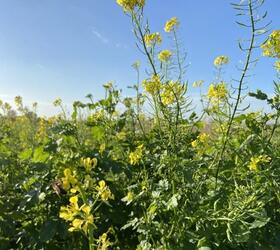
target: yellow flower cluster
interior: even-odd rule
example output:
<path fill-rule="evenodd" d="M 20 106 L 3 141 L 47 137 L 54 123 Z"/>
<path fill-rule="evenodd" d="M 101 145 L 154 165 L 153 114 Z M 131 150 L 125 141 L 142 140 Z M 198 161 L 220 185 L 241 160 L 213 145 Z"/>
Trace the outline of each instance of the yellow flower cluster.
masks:
<path fill-rule="evenodd" d="M 104 119 L 105 115 L 105 111 L 102 109 L 98 110 L 94 113 L 95 114 L 90 115 L 88 119 L 93 122 L 96 122 Z"/>
<path fill-rule="evenodd" d="M 142 144 L 138 146 L 135 150 L 136 151 L 130 152 L 129 156 L 129 160 L 131 165 L 135 165 L 138 164 L 142 157 L 143 153 L 143 144 Z"/>
<path fill-rule="evenodd" d="M 53 117 L 49 117 L 47 120 L 49 125 L 52 125 L 56 123 L 58 119 L 58 117 L 56 116 L 51 116 Z"/>
<path fill-rule="evenodd" d="M 161 62 L 165 62 L 169 60 L 172 55 L 171 51 L 167 50 L 163 50 L 159 53 L 158 57 Z"/>
<path fill-rule="evenodd" d="M 158 45 L 161 44 L 162 40 L 160 33 L 156 32 L 155 33 L 147 34 L 144 36 L 144 41 L 146 45 L 146 46 L 150 47 L 155 45 L 158 44 Z"/>
<path fill-rule="evenodd" d="M 86 157 L 88 158 L 82 158 L 81 161 L 82 165 L 85 167 L 86 171 L 86 172 L 90 172 L 91 170 L 92 169 L 96 167 L 97 165 L 97 160 L 96 158 L 92 158 Z"/>
<path fill-rule="evenodd" d="M 198 143 L 203 143 L 207 141 L 209 137 L 209 135 L 205 133 L 200 133 L 202 134 L 199 134 L 196 140 L 192 141 L 191 145 L 192 145 L 193 148 L 195 148 L 200 144 Z"/>
<path fill-rule="evenodd" d="M 99 238 L 97 241 L 98 244 L 97 249 L 100 250 L 106 250 L 113 244 L 108 240 L 108 236 L 107 233 L 103 233 Z"/>
<path fill-rule="evenodd" d="M 251 157 L 250 162 L 248 166 L 251 171 L 259 171 L 259 168 L 261 164 L 268 163 L 272 160 L 271 159 L 269 156 L 265 155 L 261 155 L 256 157 Z"/>
<path fill-rule="evenodd" d="M 180 83 L 180 82 L 172 80 L 165 85 L 164 84 L 163 90 L 161 94 L 161 100 L 164 105 L 168 105 L 172 104 L 176 101 L 176 97 L 179 100 L 181 98 L 185 91 L 185 86 Z"/>
<path fill-rule="evenodd" d="M 175 27 L 178 27 L 180 23 L 179 22 L 177 18 L 175 17 L 173 17 L 167 21 L 164 28 L 165 32 L 169 33 L 169 32 L 173 31 Z"/>
<path fill-rule="evenodd" d="M 275 57 L 279 59 L 280 59 L 280 30 L 274 30 L 270 35 L 268 39 L 261 47 L 263 50 L 263 56 L 271 57 Z"/>
<path fill-rule="evenodd" d="M 153 75 L 151 79 L 147 80 L 144 80 L 142 83 L 143 86 L 145 91 L 152 95 L 156 94 L 159 90 L 160 92 L 161 87 L 161 83 L 160 78 L 158 75 Z"/>
<path fill-rule="evenodd" d="M 276 61 L 274 65 L 277 71 L 280 72 L 280 60 Z"/>
<path fill-rule="evenodd" d="M 78 180 L 75 177 L 73 173 L 72 175 L 72 171 L 68 168 L 67 167 L 64 171 L 64 177 L 62 179 L 63 187 L 65 190 L 69 190 L 71 187 L 72 185 L 73 191 L 77 189 L 76 185 L 78 184 Z"/>
<path fill-rule="evenodd" d="M 118 0 L 116 1 L 118 5 L 119 5 L 123 8 L 125 12 L 131 12 L 137 7 L 143 8 L 145 4 L 145 0 Z"/>
<path fill-rule="evenodd" d="M 16 106 L 19 107 L 23 105 L 23 100 L 21 96 L 16 96 L 14 99 Z"/>
<path fill-rule="evenodd" d="M 213 84 L 210 85 L 208 91 L 208 97 L 214 101 L 217 101 L 222 100 L 226 98 L 228 93 L 225 82 L 221 81 L 221 82 L 215 85 Z"/>
<path fill-rule="evenodd" d="M 68 229 L 70 232 L 82 230 L 86 233 L 87 233 L 88 226 L 93 223 L 94 219 L 93 215 L 90 213 L 91 209 L 89 205 L 84 204 L 80 207 L 79 208 L 78 201 L 78 196 L 74 196 L 69 199 L 70 205 L 66 206 L 68 207 L 62 206 L 60 209 L 59 217 L 67 221 L 71 222 L 71 227 Z"/>
<path fill-rule="evenodd" d="M 229 58 L 226 56 L 222 55 L 217 57 L 216 57 L 214 61 L 214 65 L 217 67 L 224 65 L 229 63 Z"/>
<path fill-rule="evenodd" d="M 102 180 L 98 182 L 98 186 L 96 188 L 97 192 L 98 190 L 98 195 L 99 195 L 102 201 L 108 201 L 108 199 L 114 199 L 114 195 L 111 192 L 108 186 L 107 186 L 105 181 L 103 180 Z"/>
<path fill-rule="evenodd" d="M 37 141 L 41 140 L 43 137 L 44 139 L 47 134 L 47 121 L 45 119 L 41 118 L 40 118 L 38 127 L 36 133 L 35 137 Z"/>
<path fill-rule="evenodd" d="M 133 201 L 134 197 L 134 193 L 130 191 L 129 191 L 126 196 L 121 199 L 124 203 L 125 201 L 127 206 L 128 205 Z"/>

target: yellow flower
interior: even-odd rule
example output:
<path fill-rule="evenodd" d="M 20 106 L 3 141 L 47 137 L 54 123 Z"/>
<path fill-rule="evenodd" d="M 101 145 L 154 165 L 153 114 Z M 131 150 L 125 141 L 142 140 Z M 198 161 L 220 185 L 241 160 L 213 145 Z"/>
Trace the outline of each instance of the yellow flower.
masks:
<path fill-rule="evenodd" d="M 257 171 L 258 169 L 258 162 L 259 164 L 258 158 L 251 157 L 250 162 L 248 166 L 251 171 Z"/>
<path fill-rule="evenodd" d="M 279 59 L 280 59 L 280 30 L 274 30 L 270 35 L 268 39 L 261 47 L 263 50 L 263 56 L 271 57 L 275 57 Z"/>
<path fill-rule="evenodd" d="M 157 33 L 146 34 L 144 37 L 144 41 L 146 45 L 146 46 L 150 47 L 155 45 L 157 44 L 161 44 L 162 41 L 160 33 L 156 32 Z"/>
<path fill-rule="evenodd" d="M 79 209 L 78 202 L 78 196 L 72 196 L 74 197 L 70 197 L 69 201 L 72 206 L 76 209 L 78 210 Z"/>
<path fill-rule="evenodd" d="M 277 71 L 280 72 L 280 60 L 276 61 L 274 65 Z"/>
<path fill-rule="evenodd" d="M 106 144 L 104 143 L 102 143 L 99 148 L 99 153 L 102 154 L 105 150 L 106 148 Z"/>
<path fill-rule="evenodd" d="M 144 80 L 142 83 L 143 86 L 145 91 L 152 95 L 156 94 L 159 90 L 160 92 L 161 84 L 160 77 L 157 75 L 153 75 L 151 79 L 149 80 Z"/>
<path fill-rule="evenodd" d="M 142 144 L 138 146 L 135 151 L 131 152 L 129 155 L 130 164 L 133 165 L 134 165 L 138 164 L 142 157 L 143 153 L 143 144 Z"/>
<path fill-rule="evenodd" d="M 260 164 L 261 165 L 265 163 L 269 163 L 271 160 L 271 158 L 269 156 L 265 155 L 261 155 L 256 157 L 251 157 L 250 162 L 248 166 L 251 171 L 259 171 Z"/>
<path fill-rule="evenodd" d="M 84 221 L 80 219 L 74 219 L 72 222 L 72 227 L 69 228 L 68 231 L 72 232 L 76 230 L 80 230 L 82 225 Z"/>
<path fill-rule="evenodd" d="M 76 188 L 72 188 L 71 187 L 70 192 L 74 194 L 78 192 L 79 191 L 78 188 L 74 187 Z"/>
<path fill-rule="evenodd" d="M 86 172 L 90 172 L 91 169 L 96 167 L 97 165 L 97 160 L 96 158 L 92 158 L 86 157 L 88 158 L 82 158 L 81 161 L 86 170 Z"/>
<path fill-rule="evenodd" d="M 160 52 L 158 56 L 159 60 L 163 62 L 165 62 L 169 60 L 172 55 L 171 51 L 167 50 L 164 50 Z"/>
<path fill-rule="evenodd" d="M 91 208 L 88 204 L 84 204 L 80 207 L 79 208 L 78 201 L 78 196 L 72 196 L 74 197 L 70 197 L 69 201 L 70 203 L 67 207 L 63 206 L 60 208 L 60 212 L 59 217 L 67 221 L 68 221 L 72 222 L 70 223 L 71 227 L 68 230 L 71 232 L 75 231 L 82 230 L 86 233 L 88 232 L 88 226 L 94 222 L 94 218 L 92 214 L 91 213 Z"/>
<path fill-rule="evenodd" d="M 64 206 L 63 205 L 60 209 L 59 217 L 67 221 L 71 221 L 73 220 L 76 213 L 75 212 L 68 209 L 68 208 Z"/>
<path fill-rule="evenodd" d="M 98 194 L 99 196 L 100 194 L 101 200 L 106 201 L 109 199 L 114 199 L 114 195 L 111 192 L 108 186 L 107 186 L 105 181 L 104 180 L 100 180 L 98 184 L 99 184 L 96 188 L 97 192 L 98 190 Z"/>
<path fill-rule="evenodd" d="M 82 227 L 83 230 L 86 234 L 89 225 L 92 225 L 94 221 L 94 217 L 93 216 L 90 212 L 91 212 L 91 207 L 89 205 L 83 204 L 85 205 L 82 205 L 80 209 L 83 213 L 83 221 L 84 223 Z"/>
<path fill-rule="evenodd" d="M 223 55 L 221 56 L 216 57 L 214 61 L 214 65 L 217 67 L 227 64 L 228 64 L 229 60 L 230 59 L 226 56 Z"/>
<path fill-rule="evenodd" d="M 72 187 L 70 186 L 74 187 L 78 182 L 78 181 L 72 173 L 72 171 L 68 168 L 67 167 L 64 171 L 64 177 L 62 178 L 63 188 L 63 189 L 68 190 Z"/>
<path fill-rule="evenodd" d="M 198 138 L 200 142 L 204 142 L 208 140 L 207 139 L 209 138 L 209 135 L 205 133 L 201 133 L 198 137 Z"/>
<path fill-rule="evenodd" d="M 174 30 L 174 28 L 179 26 L 179 22 L 177 18 L 175 17 L 173 17 L 167 21 L 164 28 L 165 32 L 169 33 L 170 32 L 173 30 Z"/>
<path fill-rule="evenodd" d="M 169 82 L 165 85 L 161 94 L 161 98 L 162 102 L 164 105 L 168 105 L 173 104 L 176 100 L 176 99 L 180 100 L 186 89 L 184 85 L 177 81 L 175 82 L 171 80 L 170 82 Z"/>
<path fill-rule="evenodd" d="M 119 0 L 115 1 L 122 7 L 123 7 L 124 11 L 127 12 L 131 12 L 137 7 L 143 8 L 145 4 L 145 0 Z"/>
<path fill-rule="evenodd" d="M 191 142 L 191 146 L 194 148 L 198 146 L 198 140 L 197 139 Z"/>
<path fill-rule="evenodd" d="M 14 100 L 17 107 L 19 107 L 23 105 L 23 100 L 21 96 L 16 96 Z"/>
<path fill-rule="evenodd" d="M 197 138 L 197 139 L 191 142 L 192 147 L 194 148 L 198 146 L 200 144 L 198 143 L 203 143 L 207 142 L 207 140 L 209 137 L 209 135 L 205 133 L 200 133 Z"/>
<path fill-rule="evenodd" d="M 63 205 L 60 209 L 60 212 L 59 217 L 67 221 L 73 221 L 75 216 L 77 215 L 79 211 L 78 200 L 78 196 L 74 196 L 69 199 L 70 205 L 66 207 L 64 206 Z"/>
<path fill-rule="evenodd" d="M 97 241 L 98 243 L 98 248 L 96 249 L 101 250 L 107 250 L 109 246 L 113 245 L 112 244 L 108 239 L 107 233 L 103 233 L 99 238 Z"/>
<path fill-rule="evenodd" d="M 40 119 L 38 128 L 36 132 L 36 138 L 38 141 L 42 139 L 40 138 L 45 138 L 45 137 L 47 134 L 47 122 L 46 120 L 42 118 L 43 119 Z"/>
<path fill-rule="evenodd" d="M 225 82 L 221 81 L 221 82 L 215 85 L 213 84 L 210 85 L 208 90 L 208 94 L 207 94 L 209 98 L 213 100 L 214 102 L 217 101 L 222 100 L 226 98 L 228 93 Z"/>
<path fill-rule="evenodd" d="M 91 209 L 89 205 L 83 204 L 80 209 L 81 210 L 86 214 L 88 214 L 86 215 L 90 214 Z"/>
<path fill-rule="evenodd" d="M 124 203 L 125 201 L 127 206 L 129 204 L 133 201 L 134 197 L 134 193 L 130 191 L 129 191 L 126 196 L 121 199 Z"/>

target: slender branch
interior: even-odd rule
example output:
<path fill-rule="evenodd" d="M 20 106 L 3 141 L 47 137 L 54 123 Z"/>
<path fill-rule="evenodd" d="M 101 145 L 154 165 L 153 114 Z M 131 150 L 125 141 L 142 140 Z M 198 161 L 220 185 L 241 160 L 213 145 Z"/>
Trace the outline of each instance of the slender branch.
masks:
<path fill-rule="evenodd" d="M 241 98 L 242 88 L 244 83 L 244 79 L 246 78 L 247 71 L 248 71 L 252 55 L 252 52 L 254 48 L 255 36 L 255 25 L 253 13 L 253 7 L 252 0 L 249 0 L 249 3 L 248 3 L 251 27 L 251 32 L 250 45 L 247 53 L 246 60 L 239 82 L 237 97 L 232 114 L 230 117 L 228 124 L 226 133 L 222 147 L 221 153 L 220 153 L 217 165 L 217 168 L 215 176 L 215 182 L 216 182 L 215 186 L 217 187 L 217 183 L 219 172 L 221 166 L 221 162 L 223 158 L 226 148 L 231 130 L 235 116 L 239 106 Z"/>

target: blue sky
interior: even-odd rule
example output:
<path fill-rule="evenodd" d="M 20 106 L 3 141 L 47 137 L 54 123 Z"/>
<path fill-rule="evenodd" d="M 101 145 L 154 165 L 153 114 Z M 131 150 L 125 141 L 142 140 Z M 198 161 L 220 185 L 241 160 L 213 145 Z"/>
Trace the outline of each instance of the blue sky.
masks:
<path fill-rule="evenodd" d="M 114 81 L 117 86 L 123 89 L 123 94 L 132 95 L 131 90 L 127 90 L 126 86 L 133 84 L 136 78 L 135 73 L 131 66 L 136 60 L 140 60 L 142 64 L 141 78 L 145 78 L 145 59 L 136 48 L 130 20 L 113 0 L 30 0 L 26 1 L 18 0 L 0 0 L 0 99 L 11 101 L 14 96 L 21 95 L 28 104 L 36 100 L 41 107 L 42 112 L 52 112 L 49 105 L 57 97 L 61 97 L 65 103 L 70 103 L 75 100 L 85 100 L 84 96 L 91 92 L 97 99 L 102 96 L 103 91 L 101 86 L 108 81 Z M 164 22 L 171 17 L 176 16 L 180 19 L 181 24 L 179 34 L 183 45 L 188 54 L 187 61 L 190 65 L 186 77 L 190 83 L 196 80 L 203 79 L 207 86 L 214 78 L 213 59 L 217 56 L 223 54 L 228 55 L 231 61 L 226 70 L 225 78 L 229 80 L 233 77 L 238 77 L 238 73 L 235 68 L 244 57 L 237 47 L 237 40 L 247 35 L 234 23 L 236 13 L 231 7 L 228 0 L 202 1 L 180 0 L 147 0 L 146 13 L 152 31 L 163 31 Z M 261 88 L 268 92 L 272 92 L 272 81 L 275 77 L 275 73 L 272 67 L 274 61 L 268 58 L 261 58 L 253 73 L 257 76 L 250 78 L 249 89 Z M 267 21 L 272 20 L 271 29 L 280 29 L 280 23 L 279 14 L 280 0 L 267 0 L 263 9 L 268 11 Z M 189 96 L 195 95 L 196 90 L 190 89 Z M 256 51 L 256 56 L 260 56 L 262 51 Z M 168 42 L 164 42 L 164 47 L 168 47 Z"/>

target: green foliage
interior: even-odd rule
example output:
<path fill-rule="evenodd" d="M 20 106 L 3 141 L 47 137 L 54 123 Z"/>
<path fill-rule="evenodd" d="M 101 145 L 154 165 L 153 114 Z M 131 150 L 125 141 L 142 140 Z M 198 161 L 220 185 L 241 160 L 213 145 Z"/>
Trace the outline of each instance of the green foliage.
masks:
<path fill-rule="evenodd" d="M 238 85 L 230 88 L 223 77 L 223 67 L 230 62 L 228 57 L 220 56 L 215 59 L 216 80 L 211 83 L 207 95 L 200 95 L 204 108 L 200 116 L 194 112 L 186 79 L 185 58 L 178 41 L 179 20 L 173 17 L 166 23 L 165 30 L 170 35 L 174 50 L 165 52 L 158 57 L 157 52 L 162 38 L 159 33 L 152 33 L 144 17 L 144 1 L 117 1 L 131 18 L 138 46 L 150 62 L 147 79 L 143 81 L 143 93 L 139 81 L 139 62 L 133 65 L 138 77 L 137 83 L 131 87 L 136 93 L 135 97 L 124 98 L 111 82 L 104 84 L 105 98 L 94 102 L 92 96 L 88 94 L 89 103 L 77 102 L 73 103 L 73 113 L 68 117 L 60 99 L 55 100 L 54 105 L 61 108 L 61 114 L 48 118 L 38 117 L 35 111 L 23 106 L 22 97 L 15 97 L 16 111 L 7 103 L 0 102 L 0 249 L 135 249 L 139 250 L 194 249 L 204 250 L 217 249 L 278 249 L 280 244 L 280 177 L 279 124 L 280 82 L 274 82 L 275 92 L 272 98 L 260 90 L 248 95 L 267 103 L 271 108 L 271 113 L 253 112 L 241 106 L 244 99 L 244 79 L 252 62 L 252 51 L 257 48 L 255 35 L 263 34 L 264 29 L 254 26 L 263 19 L 256 13 L 263 1 L 247 1 L 233 5 L 239 16 L 249 16 L 251 23 L 237 22 L 241 27 L 250 28 L 250 47 L 239 44 L 246 58 Z M 198 81 L 195 85 L 201 85 L 203 81 Z"/>

